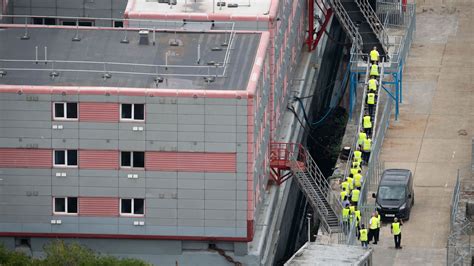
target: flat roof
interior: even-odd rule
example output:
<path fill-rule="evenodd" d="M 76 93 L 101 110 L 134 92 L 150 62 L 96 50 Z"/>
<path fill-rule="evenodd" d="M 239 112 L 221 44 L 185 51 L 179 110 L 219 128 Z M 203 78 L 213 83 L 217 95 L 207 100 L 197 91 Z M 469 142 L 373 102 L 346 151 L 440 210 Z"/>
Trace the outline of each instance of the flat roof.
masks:
<path fill-rule="evenodd" d="M 138 30 L 125 30 L 81 28 L 77 32 L 75 28 L 41 27 L 29 27 L 27 40 L 20 38 L 26 34 L 24 27 L 0 28 L 0 71 L 4 71 L 7 75 L 0 75 L 0 84 L 15 85 L 93 86 L 110 87 L 185 89 L 232 90 L 246 90 L 261 38 L 261 33 L 217 32 L 155 32 L 156 44 L 152 45 L 154 32 L 144 33 L 149 39 L 149 45 L 139 45 L 140 38 Z M 81 41 L 72 41 L 77 34 Z M 171 42 L 176 42 L 179 46 L 172 46 Z M 121 43 L 125 38 L 129 43 Z"/>
<path fill-rule="evenodd" d="M 144 13 L 169 14 L 182 13 L 225 14 L 232 15 L 259 16 L 268 15 L 271 8 L 272 2 L 277 2 L 277 0 L 233 0 L 229 1 L 217 0 L 176 0 L 174 5 L 168 4 L 174 0 L 129 0 L 129 4 L 127 7 L 127 12 Z M 224 2 L 226 6 L 218 6 L 219 2 Z M 233 4 L 238 6 L 235 7 L 228 7 Z"/>
<path fill-rule="evenodd" d="M 323 266 L 330 265 L 334 266 L 357 265 L 366 265 L 363 263 L 371 257 L 372 249 L 364 249 L 358 245 L 354 246 L 338 244 L 319 244 L 312 242 L 311 243 L 307 243 L 288 261 L 283 265 L 288 266 L 302 266 L 306 265 L 311 266 L 319 265 Z"/>

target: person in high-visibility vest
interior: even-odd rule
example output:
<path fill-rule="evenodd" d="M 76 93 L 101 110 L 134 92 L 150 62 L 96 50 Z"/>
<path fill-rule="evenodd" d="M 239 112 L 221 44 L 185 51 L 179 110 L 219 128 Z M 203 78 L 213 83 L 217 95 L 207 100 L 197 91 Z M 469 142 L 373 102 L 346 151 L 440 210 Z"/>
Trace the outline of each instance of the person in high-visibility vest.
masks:
<path fill-rule="evenodd" d="M 361 163 L 362 161 L 362 152 L 358 149 L 354 151 L 353 156 L 353 161 Z"/>
<path fill-rule="evenodd" d="M 369 221 L 369 230 L 368 241 L 370 242 L 374 236 L 378 225 L 378 219 L 375 213 L 374 212 L 370 220 Z M 374 240 L 373 244 L 377 244 L 376 240 L 375 242 Z"/>
<path fill-rule="evenodd" d="M 373 116 L 374 112 L 374 108 L 376 103 L 376 97 L 375 93 L 368 93 L 367 96 L 367 98 L 368 112 L 370 116 Z"/>
<path fill-rule="evenodd" d="M 373 63 L 375 63 L 379 61 L 379 58 L 380 56 L 376 46 L 374 46 L 372 51 L 370 53 L 370 61 Z"/>
<path fill-rule="evenodd" d="M 344 232 L 348 232 L 349 228 L 349 218 L 350 212 L 349 205 L 345 205 L 343 209 L 342 210 L 342 216 L 343 228 Z"/>
<path fill-rule="evenodd" d="M 350 186 L 348 181 L 346 180 L 341 183 L 341 188 L 346 191 L 347 194 L 346 195 L 347 197 L 350 192 Z"/>
<path fill-rule="evenodd" d="M 358 173 L 353 177 L 354 187 L 355 187 L 360 189 L 362 185 L 362 175 L 359 173 Z"/>
<path fill-rule="evenodd" d="M 362 224 L 359 233 L 359 239 L 361 242 L 362 247 L 366 249 L 367 247 L 368 249 L 368 234 L 367 229 L 366 229 L 364 224 Z"/>
<path fill-rule="evenodd" d="M 354 161 L 352 163 L 352 168 L 350 169 L 355 169 L 357 170 L 356 174 L 360 169 L 361 171 L 361 167 L 360 162 Z"/>
<path fill-rule="evenodd" d="M 377 80 L 373 75 L 368 81 L 368 91 L 370 92 L 377 93 L 377 88 L 379 84 Z"/>
<path fill-rule="evenodd" d="M 362 129 L 360 133 L 359 131 L 358 142 L 358 144 L 361 148 L 363 145 L 364 141 L 367 137 L 367 135 Z"/>
<path fill-rule="evenodd" d="M 354 187 L 353 186 L 353 176 L 352 178 L 350 174 L 346 179 L 349 184 L 349 188 L 351 192 Z"/>
<path fill-rule="evenodd" d="M 370 138 L 367 138 L 364 142 L 363 144 L 362 151 L 363 160 L 367 163 L 368 163 L 370 156 L 372 141 Z"/>
<path fill-rule="evenodd" d="M 348 194 L 346 190 L 347 189 L 343 187 L 340 193 L 341 198 L 341 202 L 343 202 L 346 198 Z"/>
<path fill-rule="evenodd" d="M 351 168 L 350 171 L 350 175 L 353 175 L 349 177 L 353 177 L 355 174 L 360 173 L 358 172 L 362 169 L 358 168 Z"/>
<path fill-rule="evenodd" d="M 372 131 L 372 125 L 371 116 L 369 114 L 365 114 L 363 118 L 363 126 L 364 130 L 368 138 L 371 135 Z"/>
<path fill-rule="evenodd" d="M 379 73 L 378 66 L 375 62 L 374 64 L 372 64 L 370 68 L 370 72 L 369 75 L 372 76 L 379 77 Z"/>
<path fill-rule="evenodd" d="M 394 236 L 395 248 L 398 249 L 402 249 L 401 242 L 401 227 L 403 224 L 401 219 L 399 222 L 397 218 L 394 218 L 394 220 L 391 226 L 391 231 Z"/>
<path fill-rule="evenodd" d="M 353 189 L 351 193 L 351 201 L 354 206 L 356 206 L 358 203 L 360 195 L 360 191 L 357 187 Z"/>
<path fill-rule="evenodd" d="M 376 210 L 375 213 L 377 220 L 377 227 L 374 233 L 374 241 L 375 243 L 379 242 L 379 237 L 381 225 L 381 217 L 380 215 Z"/>

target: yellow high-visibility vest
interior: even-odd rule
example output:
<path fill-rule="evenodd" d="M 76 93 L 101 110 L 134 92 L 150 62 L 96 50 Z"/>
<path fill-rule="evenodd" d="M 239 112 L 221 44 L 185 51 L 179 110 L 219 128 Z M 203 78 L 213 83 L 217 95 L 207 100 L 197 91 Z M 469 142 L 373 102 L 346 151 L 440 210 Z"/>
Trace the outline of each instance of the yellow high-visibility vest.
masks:
<path fill-rule="evenodd" d="M 394 235 L 399 235 L 401 233 L 400 224 L 399 222 L 396 222 L 392 223 L 392 231 Z"/>
<path fill-rule="evenodd" d="M 366 133 L 362 132 L 360 132 L 359 135 L 358 141 L 358 145 L 362 145 L 364 140 L 368 137 L 367 136 Z"/>
<path fill-rule="evenodd" d="M 354 175 L 354 186 L 357 187 L 361 187 L 361 185 L 362 175 L 358 173 L 359 174 Z"/>
<path fill-rule="evenodd" d="M 347 192 L 343 190 L 343 191 L 340 192 L 341 200 L 342 202 L 347 195 Z"/>
<path fill-rule="evenodd" d="M 349 206 L 350 213 L 351 215 L 354 214 L 355 210 L 355 206 L 351 206 L 353 205 Z"/>
<path fill-rule="evenodd" d="M 373 76 L 379 76 L 378 65 L 374 64 L 373 63 L 370 70 L 370 74 L 368 75 Z"/>
<path fill-rule="evenodd" d="M 364 116 L 363 119 L 363 127 L 366 128 L 372 128 L 372 125 L 371 118 L 368 114 L 367 116 Z"/>
<path fill-rule="evenodd" d="M 359 159 L 361 159 L 362 152 L 358 150 L 357 150 L 355 151 L 354 152 L 354 157 L 355 161 L 361 162 L 360 161 Z"/>
<path fill-rule="evenodd" d="M 352 167 L 353 168 L 354 168 L 358 170 L 360 170 L 361 169 L 360 164 L 360 162 L 354 161 L 353 160 Z"/>
<path fill-rule="evenodd" d="M 342 217 L 343 221 L 348 221 L 349 217 L 349 210 L 350 212 L 349 208 L 345 208 L 343 209 L 342 210 Z"/>
<path fill-rule="evenodd" d="M 375 217 L 372 217 L 370 220 L 370 229 L 377 229 L 378 221 L 376 220 L 379 220 Z"/>
<path fill-rule="evenodd" d="M 352 190 L 353 188 L 353 178 L 349 177 L 347 177 L 346 180 L 349 184 L 349 189 Z"/>
<path fill-rule="evenodd" d="M 360 193 L 360 189 L 359 191 L 356 187 L 356 189 L 352 190 L 352 195 L 351 200 L 354 202 L 358 202 Z"/>
<path fill-rule="evenodd" d="M 376 82 L 377 83 L 376 79 L 369 79 L 368 83 L 368 87 L 369 91 L 377 91 L 377 86 Z"/>
<path fill-rule="evenodd" d="M 368 93 L 367 96 L 367 104 L 372 105 L 376 104 L 375 103 L 375 94 L 373 93 Z"/>
<path fill-rule="evenodd" d="M 371 144 L 372 142 L 370 138 L 368 139 L 366 139 L 363 144 L 363 150 L 367 152 L 370 151 L 371 151 Z"/>
<path fill-rule="evenodd" d="M 351 168 L 350 171 L 350 172 L 353 176 L 358 173 L 359 169 L 355 168 Z"/>
<path fill-rule="evenodd" d="M 341 187 L 347 191 L 349 191 L 350 188 L 349 183 L 350 182 L 345 181 L 341 183 Z"/>
<path fill-rule="evenodd" d="M 370 53 L 370 60 L 373 61 L 379 61 L 379 52 L 376 50 L 372 50 Z"/>
<path fill-rule="evenodd" d="M 359 233 L 360 233 L 360 241 L 368 241 L 368 233 L 367 229 L 361 229 Z"/>
<path fill-rule="evenodd" d="M 354 212 L 356 217 L 357 217 L 357 221 L 359 222 L 361 218 L 361 214 L 360 210 L 357 210 Z"/>

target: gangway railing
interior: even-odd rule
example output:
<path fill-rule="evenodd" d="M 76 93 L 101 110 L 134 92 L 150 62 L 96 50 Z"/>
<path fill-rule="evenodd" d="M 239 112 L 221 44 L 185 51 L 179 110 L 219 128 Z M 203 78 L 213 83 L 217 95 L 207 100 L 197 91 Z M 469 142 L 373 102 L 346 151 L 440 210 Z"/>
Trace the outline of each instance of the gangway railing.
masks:
<path fill-rule="evenodd" d="M 350 36 L 352 42 L 355 43 L 358 48 L 358 49 L 362 49 L 363 44 L 363 40 L 362 37 L 359 32 L 358 29 L 350 18 L 347 12 L 343 6 L 341 2 L 341 0 L 330 0 L 330 3 L 335 12 L 335 13 L 343 27 Z"/>
<path fill-rule="evenodd" d="M 368 2 L 367 0 L 356 0 L 356 3 L 359 7 L 363 15 L 366 19 L 370 27 L 375 34 L 379 40 L 385 53 L 389 52 L 388 51 L 388 36 L 383 26 L 376 13 Z"/>
<path fill-rule="evenodd" d="M 377 98 L 376 104 L 373 117 L 372 134 L 371 139 L 374 140 L 375 140 L 378 129 L 377 126 L 379 110 L 379 106 L 380 106 L 379 102 L 381 98 L 380 95 L 383 89 L 382 86 L 385 68 L 385 58 L 382 59 L 380 74 L 379 77 L 380 77 L 378 81 Z"/>

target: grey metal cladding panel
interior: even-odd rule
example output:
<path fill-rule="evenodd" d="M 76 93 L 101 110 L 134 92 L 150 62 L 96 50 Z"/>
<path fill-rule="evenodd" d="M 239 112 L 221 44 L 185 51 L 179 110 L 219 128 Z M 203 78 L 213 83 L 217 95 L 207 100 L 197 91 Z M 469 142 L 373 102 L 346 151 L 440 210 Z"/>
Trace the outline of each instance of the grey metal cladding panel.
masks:
<path fill-rule="evenodd" d="M 115 170 L 88 170 L 80 169 L 79 171 L 79 175 L 82 177 L 113 177 L 117 178 L 118 176 L 118 172 Z"/>
<path fill-rule="evenodd" d="M 6 186 L 10 185 L 15 186 L 44 186 L 51 185 L 51 176 L 13 176 L 5 175 L 0 173 L 0 178 L 4 179 L 0 181 L 2 186 Z"/>
<path fill-rule="evenodd" d="M 118 101 L 120 103 L 136 103 L 145 104 L 147 99 L 147 97 L 143 96 L 119 96 Z M 110 13 L 110 10 L 109 11 Z"/>
<path fill-rule="evenodd" d="M 79 136 L 82 140 L 82 138 L 87 139 L 118 139 L 118 131 L 117 129 L 111 130 L 105 130 L 99 127 L 95 129 L 83 129 L 80 124 L 79 135 Z"/>
<path fill-rule="evenodd" d="M 117 197 L 118 195 L 118 188 L 116 187 L 83 187 L 81 186 L 79 190 L 79 196 L 102 197 Z"/>
<path fill-rule="evenodd" d="M 193 179 L 200 180 L 204 179 L 205 175 L 205 173 L 201 172 L 178 172 L 177 175 L 178 179 Z"/>
<path fill-rule="evenodd" d="M 147 135 L 149 131 L 166 131 L 177 132 L 178 128 L 176 121 L 174 123 L 168 124 L 164 123 L 160 123 L 157 121 L 151 121 L 147 120 L 147 126 L 145 130 L 147 131 Z"/>
<path fill-rule="evenodd" d="M 47 232 L 51 232 L 51 224 L 32 223 L 23 223 L 22 226 L 22 232 L 29 232 L 36 233 Z"/>
<path fill-rule="evenodd" d="M 18 168 L 0 168 L 0 174 L 2 174 L 12 176 L 51 176 L 51 169 L 38 169 Z"/>
<path fill-rule="evenodd" d="M 205 207 L 206 209 L 223 210 L 232 210 L 236 209 L 236 201 L 234 200 L 207 200 L 206 198 L 205 203 Z"/>
<path fill-rule="evenodd" d="M 235 210 L 216 210 L 206 209 L 205 212 L 205 219 L 208 220 L 212 220 L 210 219 L 217 220 L 235 220 L 237 216 L 237 211 Z"/>
<path fill-rule="evenodd" d="M 53 129 L 52 132 L 52 138 L 65 139 L 71 139 L 75 138 L 75 139 L 79 138 L 79 133 L 78 129 L 69 129 L 57 130 Z M 56 125 L 60 123 L 54 123 Z"/>
<path fill-rule="evenodd" d="M 178 139 L 178 132 L 174 131 L 147 131 L 146 134 L 146 139 L 149 140 L 153 140 L 169 142 L 176 142 Z"/>
<path fill-rule="evenodd" d="M 146 116 L 147 126 L 149 123 L 156 124 L 177 124 L 178 118 L 176 114 L 149 113 L 147 113 Z"/>
<path fill-rule="evenodd" d="M 0 100 L 15 101 L 21 101 L 34 100 L 33 102 L 37 100 L 38 101 L 43 101 L 51 103 L 51 95 L 49 94 L 33 94 L 35 95 L 27 94 L 20 94 L 22 95 L 15 93 L 1 93 L 0 96 Z M 24 19 L 23 22 L 24 24 Z"/>
<path fill-rule="evenodd" d="M 80 233 L 109 234 L 116 234 L 119 232 L 118 229 L 118 224 L 90 224 L 80 223 L 79 226 L 79 231 Z"/>
<path fill-rule="evenodd" d="M 178 141 L 195 141 L 200 142 L 204 141 L 204 132 L 182 132 L 178 131 Z"/>
<path fill-rule="evenodd" d="M 52 213 L 52 209 L 51 205 L 49 206 L 40 206 L 20 205 L 5 205 L 7 206 L 2 206 L 2 214 L 7 215 L 20 215 L 25 214 L 32 215 L 36 216 L 36 215 L 40 216 L 48 213 Z"/>
<path fill-rule="evenodd" d="M 146 177 L 149 179 L 147 180 L 161 178 L 173 179 L 177 178 L 178 174 L 178 172 L 173 172 L 155 171 L 146 171 Z"/>
<path fill-rule="evenodd" d="M 237 107 L 236 105 L 232 106 L 220 105 L 206 105 L 205 108 L 205 113 L 207 114 L 211 114 L 230 115 L 237 115 Z"/>
<path fill-rule="evenodd" d="M 110 102 L 117 103 L 118 101 L 118 96 L 116 95 L 112 95 L 108 96 L 104 95 L 90 95 L 82 94 L 80 95 L 79 96 L 79 101 L 84 102 Z"/>
<path fill-rule="evenodd" d="M 147 218 L 145 219 L 145 223 L 147 226 L 147 233 L 150 234 L 151 234 L 148 229 L 149 227 L 154 225 L 165 226 L 177 226 L 178 224 L 178 219 L 173 219 L 155 218 Z"/>
<path fill-rule="evenodd" d="M 129 188 L 145 188 L 145 186 L 148 186 L 144 177 L 134 178 L 121 177 L 120 179 L 119 177 L 119 185 L 120 189 Z"/>
<path fill-rule="evenodd" d="M 23 128 L 1 128 L 0 131 L 2 137 L 7 138 L 16 138 L 20 137 L 31 138 L 51 138 L 51 129 L 43 129 Z"/>
<path fill-rule="evenodd" d="M 0 120 L 0 130 L 3 128 L 22 128 L 20 129 L 27 128 L 48 129 L 52 129 L 52 125 L 51 121 L 23 121 L 11 120 L 5 119 L 7 120 Z"/>
<path fill-rule="evenodd" d="M 6 184 L 3 188 L 2 194 L 5 195 L 20 195 L 18 196 L 25 195 L 38 196 L 51 195 L 51 187 L 50 185 L 42 186 L 37 186 L 29 185 L 31 186 L 22 185 L 16 186 L 12 185 L 6 186 Z"/>
<path fill-rule="evenodd" d="M 182 226 L 178 227 L 178 235 L 189 236 L 200 236 L 204 235 L 204 228 L 202 227 L 193 227 L 185 226 Z"/>
<path fill-rule="evenodd" d="M 247 200 L 247 190 L 237 190 L 236 192 L 237 200 Z"/>
<path fill-rule="evenodd" d="M 127 235 L 134 234 L 142 235 L 146 234 L 146 226 L 134 226 L 132 222 L 130 225 L 119 225 L 119 234 L 129 234 Z M 143 221 L 140 219 L 136 219 L 141 221 Z"/>
<path fill-rule="evenodd" d="M 210 200 L 235 200 L 236 198 L 236 191 L 234 190 L 227 190 L 223 189 L 225 190 L 205 190 L 205 199 Z"/>
<path fill-rule="evenodd" d="M 203 142 L 191 141 L 180 141 L 182 142 L 178 142 L 177 150 L 179 151 L 188 152 L 203 152 L 205 151 L 205 147 Z"/>
<path fill-rule="evenodd" d="M 177 117 L 179 125 L 180 124 L 185 124 L 192 125 L 190 124 L 200 125 L 204 124 L 205 118 L 205 116 L 203 115 L 184 114 L 181 114 Z M 209 119 L 207 116 L 206 119 Z"/>
<path fill-rule="evenodd" d="M 160 218 L 171 219 L 175 219 L 178 217 L 177 212 L 178 214 L 177 209 L 167 208 L 153 208 L 147 207 L 146 210 L 146 217 L 149 218 Z M 148 199 L 147 202 L 148 204 Z"/>
<path fill-rule="evenodd" d="M 42 101 L 29 101 L 21 100 L 23 101 L 5 100 L 0 100 L 0 110 L 2 111 L 6 110 L 17 111 L 46 111 L 51 112 L 51 104 L 50 102 Z"/>
<path fill-rule="evenodd" d="M 156 198 L 151 198 L 147 197 L 146 200 L 146 208 L 161 209 L 176 209 L 178 205 L 177 204 L 178 199 L 162 198 L 164 199 Z"/>
<path fill-rule="evenodd" d="M 186 226 L 195 227 L 204 227 L 204 220 L 198 219 L 178 219 L 178 226 L 179 226 L 188 227 Z"/>
<path fill-rule="evenodd" d="M 106 130 L 117 131 L 119 128 L 119 123 L 104 123 L 86 122 L 80 122 L 79 125 L 80 129 L 83 130 L 89 129 L 94 130 Z"/>
<path fill-rule="evenodd" d="M 229 132 L 227 133 L 207 132 L 206 131 L 205 137 L 205 141 L 208 142 L 226 142 L 235 143 L 237 138 L 236 137 L 236 133 Z"/>
<path fill-rule="evenodd" d="M 98 149 L 98 148 L 106 150 L 114 150 L 118 149 L 118 145 L 119 141 L 117 139 L 113 140 L 112 139 L 108 140 L 102 139 L 101 141 L 100 139 L 96 140 L 84 139 L 80 139 L 79 144 L 79 148 L 82 149 Z"/>
<path fill-rule="evenodd" d="M 229 228 L 236 227 L 236 220 L 232 219 L 222 220 L 206 219 L 205 222 L 205 226 L 208 227 L 220 227 Z"/>
<path fill-rule="evenodd" d="M 147 119 L 149 114 L 174 114 L 176 115 L 178 111 L 178 106 L 175 104 L 161 104 L 149 103 L 149 99 L 147 99 L 147 103 L 145 107 L 146 109 L 146 111 Z"/>
<path fill-rule="evenodd" d="M 219 180 L 236 180 L 236 173 L 212 173 L 206 172 L 205 175 L 205 179 L 208 180 L 212 180 L 216 179 Z"/>
<path fill-rule="evenodd" d="M 51 121 L 51 111 L 35 111 L 15 110 L 3 110 L 0 115 L 0 119 L 4 120 L 5 119 L 11 120 L 32 121 Z"/>
<path fill-rule="evenodd" d="M 205 98 L 205 104 L 208 105 L 219 105 L 232 106 L 239 105 L 237 104 L 246 100 L 239 100 L 235 98 Z"/>
<path fill-rule="evenodd" d="M 46 223 L 50 223 L 51 217 L 50 213 L 44 213 L 48 215 L 26 215 L 22 214 L 10 215 L 6 215 L 2 213 L 2 215 L 0 215 L 0 223 L 29 223 L 33 222 Z"/>
<path fill-rule="evenodd" d="M 236 229 L 234 228 L 209 227 L 205 227 L 205 230 L 204 235 L 207 236 L 211 236 L 230 237 L 236 237 Z"/>
<path fill-rule="evenodd" d="M 121 130 L 119 130 L 119 139 L 122 140 L 145 140 L 145 131 L 132 131 L 131 127 L 130 129 L 126 130 L 125 129 Z"/>
<path fill-rule="evenodd" d="M 186 104 L 178 104 L 178 114 L 182 115 L 183 114 L 191 114 L 193 115 L 204 114 L 204 105 Z"/>
<path fill-rule="evenodd" d="M 125 188 L 119 187 L 119 194 L 118 192 L 119 197 L 128 198 L 145 198 L 146 196 L 146 192 L 145 188 Z"/>
<path fill-rule="evenodd" d="M 52 94 L 51 97 L 51 101 L 54 102 L 79 102 L 79 95 L 77 94 L 64 94 L 66 95 L 60 94 Z"/>
<path fill-rule="evenodd" d="M 206 124 L 204 129 L 205 129 L 206 132 L 226 133 L 228 132 L 232 133 L 233 132 L 239 132 L 238 129 L 238 127 L 234 125 L 210 125 Z M 245 129 L 246 131 L 246 126 Z"/>
<path fill-rule="evenodd" d="M 178 127 L 178 131 L 181 132 L 204 132 L 205 130 L 205 126 L 203 125 L 191 125 L 179 124 Z"/>
<path fill-rule="evenodd" d="M 206 190 L 210 189 L 219 190 L 226 190 L 224 189 L 230 190 L 234 190 L 235 192 L 236 186 L 236 180 L 205 180 L 205 188 Z"/>
<path fill-rule="evenodd" d="M 0 231 L 3 232 L 22 232 L 22 224 L 18 223 L 19 222 L 16 222 L 12 223 L 0 223 Z"/>
<path fill-rule="evenodd" d="M 177 97 L 176 100 L 178 105 L 183 105 L 187 104 L 192 105 L 204 105 L 205 103 L 205 99 L 207 98 L 195 98 Z M 167 98 L 171 100 L 173 99 Z"/>
<path fill-rule="evenodd" d="M 203 220 L 205 216 L 205 210 L 201 210 L 183 209 L 178 209 L 177 212 L 177 217 L 181 219 L 201 219 Z"/>
<path fill-rule="evenodd" d="M 79 186 L 79 178 L 76 176 L 59 177 L 53 176 L 52 179 L 52 185 L 55 186 L 60 186 L 75 187 Z"/>
<path fill-rule="evenodd" d="M 77 139 L 71 139 L 63 138 L 61 139 L 52 139 L 51 142 L 52 140 L 51 144 L 53 149 L 78 149 L 79 147 L 79 140 Z"/>
<path fill-rule="evenodd" d="M 236 152 L 237 150 L 237 148 L 236 143 L 226 142 L 228 143 L 222 142 L 205 142 L 205 151 L 208 152 Z"/>
<path fill-rule="evenodd" d="M 205 194 L 203 189 L 178 189 L 178 199 L 197 199 L 201 200 L 205 199 Z"/>
<path fill-rule="evenodd" d="M 237 117 L 239 117 L 240 116 L 230 115 L 206 115 L 205 120 L 206 120 L 205 123 L 207 125 L 236 125 L 237 123 Z"/>
<path fill-rule="evenodd" d="M 114 176 L 108 177 L 97 177 L 81 176 L 79 179 L 79 184 L 81 187 L 95 187 L 99 188 L 103 187 L 108 188 L 113 188 L 111 187 L 117 188 L 119 185 L 119 179 L 116 174 L 115 178 Z"/>
<path fill-rule="evenodd" d="M 52 195 L 55 196 L 75 196 L 73 197 L 79 196 L 79 187 L 75 186 L 76 187 L 70 186 L 52 186 Z"/>
<path fill-rule="evenodd" d="M 237 200 L 236 203 L 237 210 L 247 210 L 247 201 L 239 200 Z"/>
<path fill-rule="evenodd" d="M 47 207 L 51 206 L 52 200 L 51 196 L 31 196 L 21 195 L 19 196 L 0 196 L 1 201 L 3 206 L 4 205 L 11 205 L 15 206 L 19 205 L 40 206 L 47 206 Z"/>
<path fill-rule="evenodd" d="M 198 200 L 194 199 L 192 200 L 182 199 L 178 199 L 178 208 L 181 209 L 204 209 L 204 200 Z"/>
<path fill-rule="evenodd" d="M 65 222 L 61 220 L 62 222 L 62 224 L 58 225 L 59 224 L 53 225 L 51 225 L 51 232 L 54 233 L 78 233 L 79 231 L 79 224 L 77 223 L 65 223 Z"/>
<path fill-rule="evenodd" d="M 171 179 L 162 178 L 158 179 L 147 179 L 146 182 L 146 187 L 149 188 L 155 188 L 168 189 L 166 188 L 176 189 L 177 187 L 177 179 Z"/>
<path fill-rule="evenodd" d="M 83 17 L 84 15 L 83 9 L 75 8 L 58 8 L 57 11 L 57 16 L 61 16 L 68 17 L 72 16 L 73 17 Z"/>
<path fill-rule="evenodd" d="M 204 180 L 192 179 L 178 179 L 178 189 L 204 189 Z"/>
<path fill-rule="evenodd" d="M 119 150 L 132 151 L 145 151 L 146 142 L 143 140 L 119 140 L 118 146 Z"/>
<path fill-rule="evenodd" d="M 32 8 L 30 12 L 36 16 L 55 16 L 56 14 L 56 10 L 55 8 L 47 7 L 41 8 L 37 7 L 39 8 Z"/>

